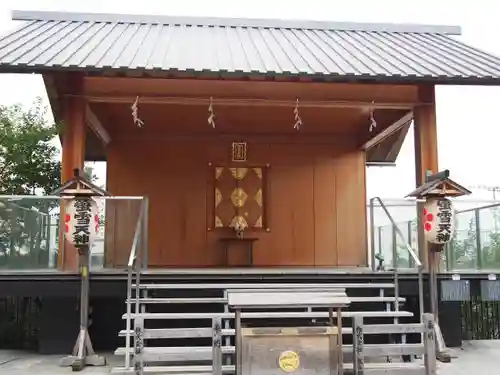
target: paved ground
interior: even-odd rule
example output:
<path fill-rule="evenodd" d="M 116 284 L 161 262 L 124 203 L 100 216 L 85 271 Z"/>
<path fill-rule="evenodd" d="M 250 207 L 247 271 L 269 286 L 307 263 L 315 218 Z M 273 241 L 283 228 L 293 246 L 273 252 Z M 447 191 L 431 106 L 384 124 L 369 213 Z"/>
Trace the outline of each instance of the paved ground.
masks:
<path fill-rule="evenodd" d="M 440 364 L 439 375 L 491 375 L 499 372 L 498 368 L 497 368 L 500 356 L 500 341 L 475 341 L 465 342 L 463 346 L 463 350 L 453 350 L 454 354 L 456 354 L 457 358 L 452 359 L 452 362 L 448 364 Z"/>
<path fill-rule="evenodd" d="M 66 375 L 74 374 L 70 368 L 62 368 L 58 366 L 58 362 L 61 357 L 60 355 L 43 355 L 14 351 L 0 351 L 0 375 Z M 109 365 L 105 368 L 101 367 L 88 367 L 81 372 L 82 375 L 108 375 L 111 367 L 117 364 L 120 364 L 119 359 L 114 357 L 111 354 L 106 356 Z"/>
<path fill-rule="evenodd" d="M 497 373 L 496 367 L 500 356 L 500 341 L 475 341 L 465 343 L 462 350 L 454 350 L 453 352 L 458 357 L 453 359 L 451 363 L 447 364 L 441 364 L 437 375 L 489 375 Z M 68 375 L 74 373 L 68 368 L 61 368 L 57 366 L 60 356 L 44 356 L 22 352 L 4 351 L 0 351 L 0 375 Z M 109 354 L 108 359 L 109 364 L 107 368 L 94 368 L 90 367 L 82 371 L 82 375 L 108 375 L 110 368 L 120 361 Z"/>

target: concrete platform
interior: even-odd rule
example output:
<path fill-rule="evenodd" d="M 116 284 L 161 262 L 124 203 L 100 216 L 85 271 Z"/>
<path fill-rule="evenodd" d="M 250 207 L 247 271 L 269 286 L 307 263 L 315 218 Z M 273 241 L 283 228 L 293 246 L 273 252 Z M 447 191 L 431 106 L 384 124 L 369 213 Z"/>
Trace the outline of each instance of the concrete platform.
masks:
<path fill-rule="evenodd" d="M 496 341 L 473 341 L 464 343 L 463 350 L 454 350 L 455 357 L 450 364 L 439 364 L 438 375 L 490 375 L 494 373 L 500 356 L 500 340 Z M 62 368 L 57 365 L 61 356 L 49 356 L 17 351 L 5 351 L 0 351 L 0 375 L 58 375 L 73 374 L 71 368 Z M 122 364 L 122 358 L 114 357 L 111 353 L 106 356 L 109 364 L 105 367 L 96 368 L 88 367 L 80 373 L 86 375 L 108 375 L 112 367 Z"/>

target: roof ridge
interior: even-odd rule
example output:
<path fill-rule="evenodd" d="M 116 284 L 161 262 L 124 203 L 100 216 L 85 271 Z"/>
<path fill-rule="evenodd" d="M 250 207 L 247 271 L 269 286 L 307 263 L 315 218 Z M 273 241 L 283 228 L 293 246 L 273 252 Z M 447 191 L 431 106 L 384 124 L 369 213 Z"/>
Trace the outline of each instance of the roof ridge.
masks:
<path fill-rule="evenodd" d="M 210 26 L 272 28 L 293 29 L 329 30 L 344 31 L 387 32 L 440 34 L 451 35 L 461 35 L 461 28 L 457 26 L 383 23 L 334 22 L 328 21 L 285 20 L 281 19 L 256 19 L 234 18 L 200 17 L 192 17 L 157 15 L 90 13 L 57 12 L 49 11 L 27 11 L 13 10 L 12 15 L 12 20 L 35 21 L 64 21 L 87 22 L 129 23 L 152 24 L 169 24 L 199 26 Z"/>

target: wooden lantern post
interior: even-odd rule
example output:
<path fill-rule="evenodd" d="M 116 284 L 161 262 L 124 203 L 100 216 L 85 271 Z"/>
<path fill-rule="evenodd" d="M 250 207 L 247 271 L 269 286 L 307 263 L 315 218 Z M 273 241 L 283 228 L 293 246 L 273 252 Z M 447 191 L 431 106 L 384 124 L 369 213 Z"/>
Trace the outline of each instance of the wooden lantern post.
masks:
<path fill-rule="evenodd" d="M 78 169 L 75 169 L 73 178 L 51 194 L 57 194 L 66 197 L 64 216 L 64 239 L 78 251 L 79 267 L 81 280 L 80 295 L 80 330 L 72 354 L 61 359 L 59 364 L 64 367 L 71 366 L 74 371 L 81 371 L 86 365 L 99 366 L 106 366 L 106 357 L 98 356 L 94 351 L 88 330 L 89 300 L 89 275 L 90 249 L 98 231 L 99 224 L 97 203 L 93 197 L 108 195 L 108 193 L 81 177 Z"/>
<path fill-rule="evenodd" d="M 436 329 L 440 331 L 438 321 L 438 303 L 439 305 L 438 292 L 437 269 L 439 262 L 439 253 L 441 253 L 446 243 L 450 242 L 452 238 L 455 224 L 455 213 L 452 202 L 449 198 L 457 197 L 472 194 L 469 190 L 449 178 L 449 169 L 426 177 L 426 182 L 414 191 L 406 196 L 425 200 L 422 216 L 424 221 L 423 224 L 424 235 L 429 244 L 428 249 L 429 285 L 430 307 L 430 311 L 434 316 Z M 438 359 L 445 361 L 449 361 L 439 349 L 438 344 Z"/>

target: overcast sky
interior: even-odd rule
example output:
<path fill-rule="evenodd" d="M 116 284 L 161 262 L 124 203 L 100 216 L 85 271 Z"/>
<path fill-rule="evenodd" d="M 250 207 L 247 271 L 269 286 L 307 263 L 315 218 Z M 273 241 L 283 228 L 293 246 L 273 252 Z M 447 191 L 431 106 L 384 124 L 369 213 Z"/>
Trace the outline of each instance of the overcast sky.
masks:
<path fill-rule="evenodd" d="M 10 19 L 12 10 L 37 10 L 178 15 L 260 18 L 307 19 L 318 20 L 368 22 L 414 23 L 457 25 L 462 27 L 461 40 L 500 56 L 500 23 L 498 19 L 500 4 L 493 0 L 455 1 L 422 0 L 416 1 L 374 0 L 354 0 L 344 1 L 322 0 L 248 0 L 142 0 L 138 1 L 90 0 L 83 2 L 63 0 L 1 0 L 0 5 L 0 32 L 3 34 L 16 25 Z M 438 86 L 437 91 L 437 113 L 440 169 L 449 168 L 453 178 L 464 185 L 500 185 L 500 174 L 495 163 L 500 145 L 500 87 L 452 86 Z M 397 162 L 397 167 L 368 168 L 368 195 L 396 198 L 401 198 L 414 187 L 414 163 L 413 134 L 409 134 Z M 40 77 L 33 75 L 12 75 L 0 74 L 0 104 L 10 104 L 20 102 L 28 105 L 37 96 L 47 97 Z M 491 193 L 478 192 L 475 197 L 491 198 Z"/>

